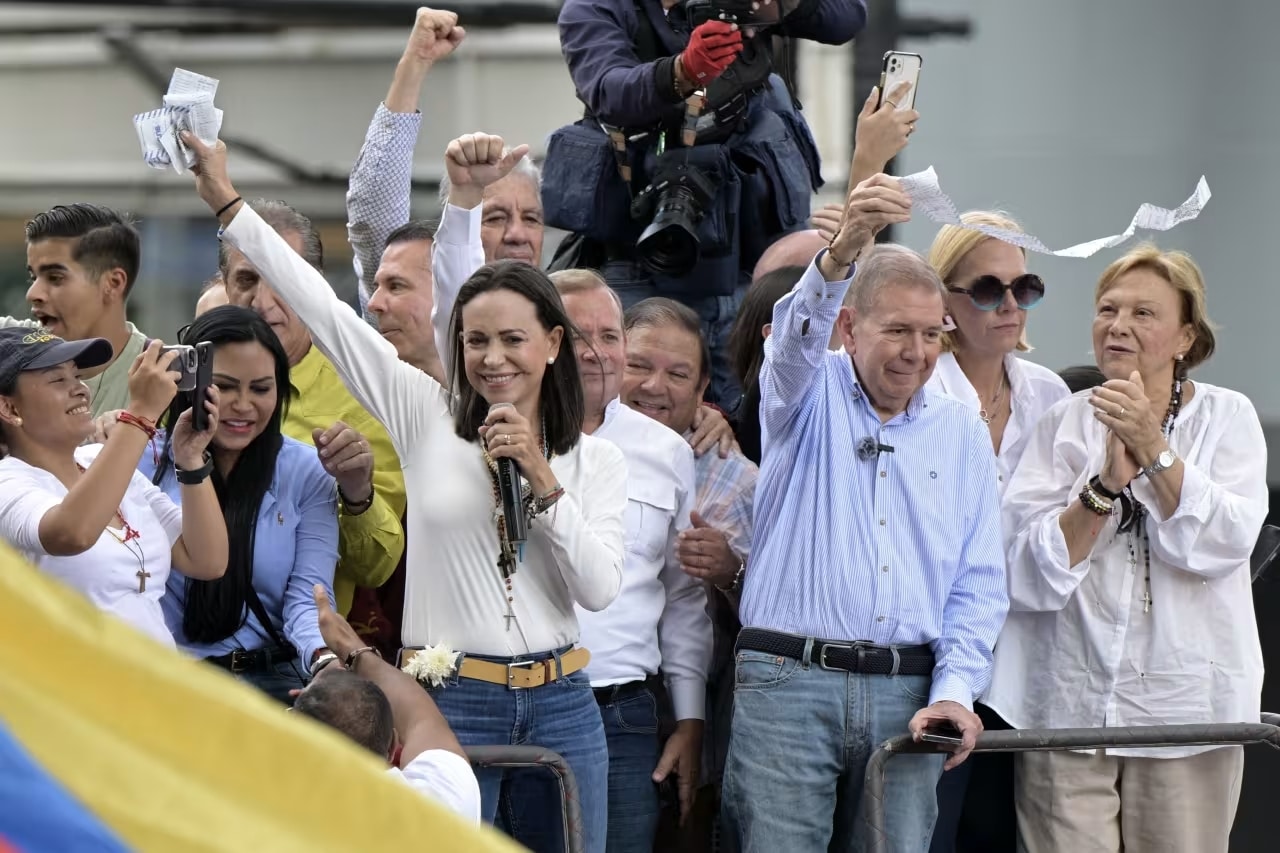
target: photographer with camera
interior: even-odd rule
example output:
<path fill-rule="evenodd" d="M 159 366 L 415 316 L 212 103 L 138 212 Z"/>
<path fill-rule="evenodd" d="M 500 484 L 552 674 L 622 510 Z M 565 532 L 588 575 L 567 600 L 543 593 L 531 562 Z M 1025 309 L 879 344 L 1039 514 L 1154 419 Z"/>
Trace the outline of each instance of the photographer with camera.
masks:
<path fill-rule="evenodd" d="M 712 400 L 731 407 L 739 397 L 725 351 L 728 335 L 756 260 L 778 236 L 806 227 L 811 196 L 821 184 L 819 157 L 808 127 L 781 78 L 772 72 L 772 35 L 839 44 L 850 41 L 866 21 L 865 0 L 602 0 L 565 0 L 559 19 L 561 44 L 576 90 L 586 109 L 582 119 L 555 132 L 549 140 L 542 193 L 546 224 L 570 231 L 551 268 L 598 268 L 627 306 L 657 294 L 676 298 L 698 312 L 713 351 Z"/>

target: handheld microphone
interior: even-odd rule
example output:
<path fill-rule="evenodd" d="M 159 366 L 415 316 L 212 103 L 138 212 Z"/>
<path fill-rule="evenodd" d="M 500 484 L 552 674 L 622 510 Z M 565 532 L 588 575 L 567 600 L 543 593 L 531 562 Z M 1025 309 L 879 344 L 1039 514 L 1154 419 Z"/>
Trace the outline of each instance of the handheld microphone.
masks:
<path fill-rule="evenodd" d="M 521 498 L 521 483 L 519 466 L 510 458 L 501 457 L 496 460 L 499 485 L 499 495 L 505 521 L 505 527 L 508 540 L 512 545 L 527 541 L 527 521 Z M 510 402 L 500 402 L 490 406 L 489 412 L 505 407 L 514 407 Z"/>
<path fill-rule="evenodd" d="M 856 449 L 856 453 L 860 461 L 871 461 L 877 458 L 883 452 L 893 453 L 896 449 L 892 446 L 879 443 L 876 439 L 870 436 L 866 436 L 859 440 Z"/>

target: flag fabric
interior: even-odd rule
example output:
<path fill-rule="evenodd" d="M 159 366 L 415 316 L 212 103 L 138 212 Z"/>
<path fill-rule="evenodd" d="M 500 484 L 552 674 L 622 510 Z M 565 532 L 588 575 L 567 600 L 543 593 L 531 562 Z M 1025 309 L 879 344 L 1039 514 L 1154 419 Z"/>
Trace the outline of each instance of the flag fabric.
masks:
<path fill-rule="evenodd" d="M 319 723 L 286 712 L 278 704 L 223 673 L 159 645 L 38 570 L 0 542 L 0 818 L 0 853 L 113 853 L 119 851 L 210 853 L 417 850 L 511 853 L 522 848 L 487 827 L 476 828 L 387 774 L 377 758 Z"/>

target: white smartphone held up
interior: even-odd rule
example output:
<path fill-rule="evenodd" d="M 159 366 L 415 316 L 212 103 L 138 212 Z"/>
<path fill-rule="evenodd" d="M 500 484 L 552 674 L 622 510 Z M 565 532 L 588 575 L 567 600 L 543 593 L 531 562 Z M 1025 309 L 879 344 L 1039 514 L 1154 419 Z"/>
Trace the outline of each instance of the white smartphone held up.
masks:
<path fill-rule="evenodd" d="M 880 105 L 902 82 L 909 82 L 911 86 L 907 93 L 896 105 L 898 110 L 913 109 L 923 60 L 920 54 L 896 51 L 889 51 L 884 54 L 879 85 L 879 93 Z"/>

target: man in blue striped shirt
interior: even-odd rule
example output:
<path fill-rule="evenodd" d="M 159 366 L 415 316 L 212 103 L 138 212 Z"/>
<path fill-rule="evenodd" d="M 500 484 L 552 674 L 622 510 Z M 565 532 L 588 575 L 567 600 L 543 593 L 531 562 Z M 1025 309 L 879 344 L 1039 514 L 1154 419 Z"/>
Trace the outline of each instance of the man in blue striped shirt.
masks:
<path fill-rule="evenodd" d="M 755 540 L 741 607 L 743 629 L 736 645 L 735 708 L 725 782 L 726 819 L 745 852 L 861 850 L 864 843 L 860 799 L 866 760 L 878 743 L 897 734 L 950 727 L 960 740 L 947 765 L 963 762 L 982 727 L 971 706 L 989 682 L 993 646 L 1008 608 L 994 455 L 986 428 L 968 407 L 924 387 L 933 370 L 945 321 L 942 283 L 920 255 L 898 246 L 871 247 L 879 228 L 909 219 L 910 201 L 894 179 L 878 174 L 853 190 L 832 247 L 819 253 L 796 288 L 776 304 L 760 382 L 764 453 L 756 495 Z M 887 766 L 886 809 L 890 849 L 907 853 L 927 850 L 936 813 L 935 786 L 943 766 L 941 754 L 898 757 Z M 844 351 L 827 351 L 835 327 Z"/>

